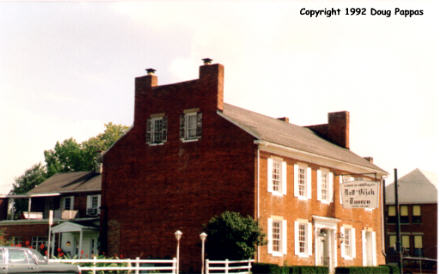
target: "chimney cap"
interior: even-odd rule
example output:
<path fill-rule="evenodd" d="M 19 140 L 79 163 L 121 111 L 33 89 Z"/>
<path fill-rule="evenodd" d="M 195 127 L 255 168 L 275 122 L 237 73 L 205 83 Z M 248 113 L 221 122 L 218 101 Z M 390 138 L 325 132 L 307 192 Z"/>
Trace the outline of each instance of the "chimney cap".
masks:
<path fill-rule="evenodd" d="M 147 75 L 154 75 L 154 74 L 156 70 L 152 68 L 148 68 L 147 70 L 146 68 Z"/>
<path fill-rule="evenodd" d="M 203 58 L 202 60 L 204 63 L 204 65 L 208 65 L 212 63 L 213 60 L 210 58 Z"/>

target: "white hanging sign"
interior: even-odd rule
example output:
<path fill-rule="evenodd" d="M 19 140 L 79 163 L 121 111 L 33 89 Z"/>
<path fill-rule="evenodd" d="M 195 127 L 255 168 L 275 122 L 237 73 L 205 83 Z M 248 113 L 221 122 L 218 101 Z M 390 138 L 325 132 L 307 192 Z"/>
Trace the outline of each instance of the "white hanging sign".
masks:
<path fill-rule="evenodd" d="M 352 181 L 348 182 L 342 183 L 341 193 L 342 197 L 342 204 L 344 208 L 377 208 L 379 205 L 379 195 L 380 185 L 378 182 L 368 181 Z"/>

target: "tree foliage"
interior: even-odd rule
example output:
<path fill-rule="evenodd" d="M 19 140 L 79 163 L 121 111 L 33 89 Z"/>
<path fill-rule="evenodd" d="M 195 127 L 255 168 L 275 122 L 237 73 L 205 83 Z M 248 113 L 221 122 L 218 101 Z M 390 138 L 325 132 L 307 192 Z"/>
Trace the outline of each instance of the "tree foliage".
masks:
<path fill-rule="evenodd" d="M 218 260 L 229 259 L 233 260 L 248 259 L 253 257 L 257 246 L 265 244 L 265 236 L 258 224 L 253 218 L 249 216 L 245 217 L 236 212 L 225 211 L 225 212 L 218 216 L 213 217 L 205 226 L 205 230 L 208 235 L 206 244 L 207 256 L 209 259 Z"/>
<path fill-rule="evenodd" d="M 56 173 L 78 171 L 92 171 L 97 165 L 97 158 L 100 152 L 106 151 L 121 137 L 128 131 L 128 126 L 109 123 L 105 125 L 104 132 L 79 144 L 75 139 L 71 138 L 65 140 L 61 143 L 57 142 L 53 149 L 44 151 L 45 165 L 39 163 L 26 170 L 24 174 L 15 179 L 11 193 L 16 194 L 22 194 L 26 193 L 37 185 Z M 27 202 L 18 198 L 15 202 L 15 212 L 19 214 L 26 209 Z"/>

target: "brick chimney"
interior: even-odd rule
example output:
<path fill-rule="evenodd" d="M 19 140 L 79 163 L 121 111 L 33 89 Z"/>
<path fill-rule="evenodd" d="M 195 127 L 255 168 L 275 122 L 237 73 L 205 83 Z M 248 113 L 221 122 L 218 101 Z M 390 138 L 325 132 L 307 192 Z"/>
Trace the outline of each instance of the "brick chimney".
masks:
<path fill-rule="evenodd" d="M 210 108 L 214 107 L 218 110 L 223 111 L 223 104 L 224 82 L 224 66 L 220 64 L 211 64 L 212 60 L 208 58 L 202 59 L 204 63 L 199 69 L 199 78 L 200 84 L 202 89 L 206 90 L 208 92 L 212 92 L 217 93 L 212 97 L 210 96 L 208 103 Z"/>
<path fill-rule="evenodd" d="M 289 118 L 287 117 L 281 117 L 276 119 L 289 123 Z"/>
<path fill-rule="evenodd" d="M 373 157 L 369 156 L 367 157 L 363 157 L 363 158 L 371 163 L 373 163 Z"/>
<path fill-rule="evenodd" d="M 155 69 L 149 68 L 145 70 L 147 71 L 147 75 L 135 78 L 135 92 L 134 115 L 134 125 L 141 122 L 143 123 L 143 120 L 145 120 L 144 114 L 146 111 L 145 106 L 146 106 L 145 102 L 147 99 L 147 94 L 151 92 L 153 87 L 157 86 L 157 81 L 158 83 L 157 77 L 155 74 Z"/>
<path fill-rule="evenodd" d="M 309 128 L 312 130 L 318 135 L 323 138 L 335 144 L 345 148 L 349 149 L 349 112 L 345 111 L 337 112 L 328 113 L 328 123 L 326 124 L 306 126 L 304 127 Z"/>

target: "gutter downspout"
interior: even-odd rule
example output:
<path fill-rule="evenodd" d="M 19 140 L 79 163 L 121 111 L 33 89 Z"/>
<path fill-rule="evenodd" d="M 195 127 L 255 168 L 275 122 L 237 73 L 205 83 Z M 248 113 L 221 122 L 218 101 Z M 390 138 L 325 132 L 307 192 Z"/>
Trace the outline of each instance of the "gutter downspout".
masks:
<path fill-rule="evenodd" d="M 381 182 L 382 184 L 382 195 L 381 199 L 382 204 L 381 217 L 381 228 L 382 236 L 381 247 L 382 245 L 381 251 L 387 262 L 387 258 L 386 260 L 387 255 L 385 251 L 385 239 L 386 235 L 385 234 L 385 230 L 384 225 L 385 227 L 384 215 L 385 215 L 384 213 L 386 205 L 385 204 L 385 193 L 386 195 L 385 188 L 385 180 L 383 177 Z"/>
<path fill-rule="evenodd" d="M 260 150 L 258 144 L 257 146 L 257 221 L 261 220 L 260 219 Z M 260 246 L 257 246 L 257 262 L 261 261 L 260 260 Z"/>

